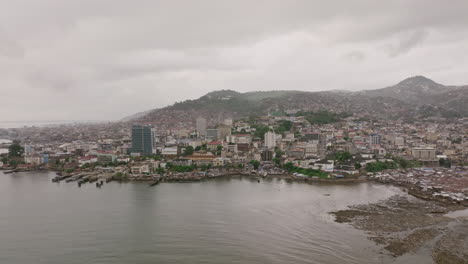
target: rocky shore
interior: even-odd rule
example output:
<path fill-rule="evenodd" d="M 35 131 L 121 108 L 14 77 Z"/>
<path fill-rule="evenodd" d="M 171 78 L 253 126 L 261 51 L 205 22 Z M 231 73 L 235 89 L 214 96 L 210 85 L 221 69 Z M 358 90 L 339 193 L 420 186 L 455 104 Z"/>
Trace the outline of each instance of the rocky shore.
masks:
<path fill-rule="evenodd" d="M 429 247 L 432 253 L 432 257 L 436 264 L 457 263 L 468 263 L 468 218 L 468 211 L 466 217 L 454 218 L 447 215 L 451 211 L 463 209 L 460 205 L 450 205 L 442 204 L 436 201 L 426 201 L 407 195 L 409 196 L 395 196 L 378 203 L 353 206 L 346 210 L 331 212 L 336 218 L 336 222 L 349 224 L 358 229 L 366 231 L 370 239 L 383 246 L 384 250 L 393 256 L 398 257 L 408 253 L 414 253 L 423 247 Z"/>

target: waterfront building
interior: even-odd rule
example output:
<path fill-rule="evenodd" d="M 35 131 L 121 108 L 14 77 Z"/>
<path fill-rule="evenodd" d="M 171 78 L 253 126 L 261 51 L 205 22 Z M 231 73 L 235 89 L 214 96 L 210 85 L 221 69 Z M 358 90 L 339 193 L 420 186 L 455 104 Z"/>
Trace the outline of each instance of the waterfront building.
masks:
<path fill-rule="evenodd" d="M 415 159 L 423 163 L 424 166 L 438 166 L 439 162 L 436 156 L 436 152 L 435 148 L 425 147 L 418 147 L 412 149 L 411 153 L 414 159 Z"/>
<path fill-rule="evenodd" d="M 148 164 L 141 164 L 143 165 L 139 165 L 133 166 L 131 168 L 131 173 L 133 174 L 137 174 L 137 175 L 151 172 Z"/>
<path fill-rule="evenodd" d="M 269 150 L 266 149 L 261 152 L 261 160 L 264 161 L 271 161 L 273 158 L 273 151 Z"/>
<path fill-rule="evenodd" d="M 132 128 L 132 147 L 131 152 L 134 153 L 138 153 L 142 155 L 151 155 L 153 151 L 153 139 L 154 141 L 153 131 L 151 127 L 150 126 L 138 125 L 133 125 Z"/>

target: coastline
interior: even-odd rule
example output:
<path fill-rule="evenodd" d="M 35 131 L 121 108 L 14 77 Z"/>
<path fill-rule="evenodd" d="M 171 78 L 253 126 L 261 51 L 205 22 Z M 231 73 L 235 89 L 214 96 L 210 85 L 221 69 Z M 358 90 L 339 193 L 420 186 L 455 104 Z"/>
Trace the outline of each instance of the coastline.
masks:
<path fill-rule="evenodd" d="M 427 201 L 434 201 L 447 206 L 453 206 L 468 207 L 468 199 L 462 200 L 455 200 L 448 196 L 433 195 L 436 189 L 431 188 L 427 189 L 423 189 L 417 182 L 402 182 L 394 180 L 381 179 L 374 176 L 360 175 L 342 178 L 323 178 L 299 177 L 292 174 L 274 174 L 260 175 L 257 173 L 251 173 L 244 170 L 216 170 L 210 173 L 204 172 L 172 173 L 168 173 L 164 175 L 134 175 L 123 178 L 117 178 L 115 173 L 87 170 L 69 173 L 61 171 L 44 168 L 34 168 L 22 169 L 2 168 L 5 174 L 26 172 L 43 171 L 52 171 L 58 175 L 51 181 L 56 182 L 64 180 L 68 182 L 79 181 L 84 179 L 89 179 L 92 183 L 95 180 L 108 182 L 112 181 L 127 182 L 147 182 L 151 184 L 156 181 L 161 182 L 199 182 L 216 178 L 225 177 L 245 177 L 254 179 L 258 181 L 269 178 L 276 179 L 282 179 L 288 182 L 292 182 L 312 184 L 351 184 L 371 181 L 372 182 L 399 187 L 411 196 Z M 384 173 L 396 172 L 399 170 L 388 170 Z M 85 180 L 82 183 L 88 182 Z"/>

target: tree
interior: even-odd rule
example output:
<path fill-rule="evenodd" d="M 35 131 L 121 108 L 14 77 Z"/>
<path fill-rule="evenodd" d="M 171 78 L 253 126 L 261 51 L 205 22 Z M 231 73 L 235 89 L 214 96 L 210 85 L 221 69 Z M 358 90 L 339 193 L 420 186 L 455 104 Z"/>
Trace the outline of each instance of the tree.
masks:
<path fill-rule="evenodd" d="M 221 155 L 221 152 L 223 148 L 220 144 L 218 147 L 217 145 L 217 148 L 216 155 L 219 156 Z"/>
<path fill-rule="evenodd" d="M 289 171 L 292 171 L 294 168 L 295 167 L 293 163 L 291 162 L 286 163 L 283 167 L 285 169 Z"/>
<path fill-rule="evenodd" d="M 267 126 L 263 125 L 256 125 L 255 127 L 254 125 L 255 131 L 254 136 L 262 139 L 264 138 L 265 133 L 266 133 L 271 129 Z"/>
<path fill-rule="evenodd" d="M 251 159 L 250 164 L 253 165 L 255 170 L 257 170 L 259 168 L 260 164 L 260 162 L 256 160 L 252 160 Z"/>
<path fill-rule="evenodd" d="M 186 147 L 184 152 L 184 156 L 188 156 L 193 154 L 194 150 L 195 149 L 191 146 L 187 146 L 189 147 Z"/>
<path fill-rule="evenodd" d="M 21 157 L 24 152 L 24 148 L 20 146 L 20 141 L 13 141 L 13 144 L 9 146 L 9 156 L 12 157 Z"/>
<path fill-rule="evenodd" d="M 206 171 L 206 170 L 211 168 L 211 164 L 205 165 L 205 164 L 200 167 L 201 171 Z"/>
<path fill-rule="evenodd" d="M 166 171 L 162 168 L 157 168 L 156 171 L 157 174 L 164 174 L 165 172 Z"/>
<path fill-rule="evenodd" d="M 368 163 L 366 167 L 366 170 L 369 172 L 377 172 L 388 169 L 395 169 L 399 166 L 394 162 L 387 162 L 375 161 L 377 162 Z"/>
<path fill-rule="evenodd" d="M 439 162 L 440 166 L 450 168 L 451 166 L 451 161 L 448 159 L 443 159 L 443 158 L 439 160 Z"/>
<path fill-rule="evenodd" d="M 355 165 L 355 169 L 359 170 L 360 168 L 361 170 L 361 166 L 362 167 L 360 163 L 356 162 Z"/>
<path fill-rule="evenodd" d="M 279 120 L 279 125 L 276 129 L 276 131 L 278 134 L 282 134 L 289 131 L 292 127 L 293 123 L 291 121 L 285 120 L 281 120 L 280 122 Z"/>
<path fill-rule="evenodd" d="M 271 160 L 274 162 L 279 166 L 281 162 L 281 159 L 278 157 L 276 157 Z"/>
<path fill-rule="evenodd" d="M 335 160 L 342 161 L 344 161 L 352 159 L 352 154 L 348 152 L 344 152 L 340 151 L 340 152 L 335 153 Z"/>
<path fill-rule="evenodd" d="M 203 148 L 201 146 L 196 146 L 195 151 L 199 151 Z"/>
<path fill-rule="evenodd" d="M 275 153 L 276 151 L 276 157 L 280 157 L 285 154 L 285 153 L 278 148 L 277 147 Z"/>

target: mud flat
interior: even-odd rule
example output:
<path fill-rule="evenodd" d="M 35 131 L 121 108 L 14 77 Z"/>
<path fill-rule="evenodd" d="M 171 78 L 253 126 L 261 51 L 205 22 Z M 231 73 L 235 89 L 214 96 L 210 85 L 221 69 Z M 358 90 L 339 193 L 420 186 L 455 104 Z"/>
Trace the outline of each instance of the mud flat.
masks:
<path fill-rule="evenodd" d="M 455 218 L 445 215 L 451 211 L 462 209 L 464 207 L 455 205 L 451 206 L 443 205 L 435 201 L 426 201 L 410 196 L 398 195 L 378 203 L 353 206 L 346 210 L 330 212 L 336 217 L 335 221 L 341 223 L 348 223 L 358 229 L 366 231 L 370 239 L 381 245 L 390 254 L 396 258 L 407 253 L 414 253 L 423 247 L 431 248 L 433 261 L 438 264 L 459 263 L 468 263 L 468 217 L 459 217 Z"/>

